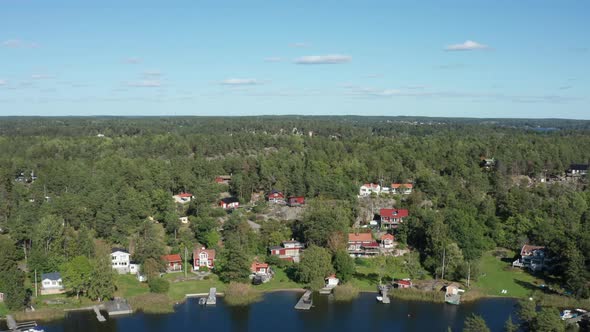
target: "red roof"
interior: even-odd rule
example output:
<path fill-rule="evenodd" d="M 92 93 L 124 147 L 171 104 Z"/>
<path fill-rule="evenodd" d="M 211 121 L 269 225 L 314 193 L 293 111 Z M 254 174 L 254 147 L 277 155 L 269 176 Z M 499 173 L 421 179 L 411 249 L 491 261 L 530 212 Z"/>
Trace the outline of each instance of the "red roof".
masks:
<path fill-rule="evenodd" d="M 181 256 L 178 254 L 169 254 L 171 255 L 166 255 L 162 256 L 162 259 L 166 261 L 171 263 L 174 262 L 181 262 L 182 260 Z"/>
<path fill-rule="evenodd" d="M 362 185 L 365 187 L 374 188 L 380 187 L 379 186 L 379 184 L 367 183 L 366 183 Z"/>
<path fill-rule="evenodd" d="M 380 215 L 381 217 L 394 218 L 401 218 L 406 217 L 409 215 L 409 211 L 406 209 L 381 209 L 380 211 Z"/>
<path fill-rule="evenodd" d="M 201 252 L 206 252 L 208 255 L 208 259 L 213 260 L 215 259 L 216 252 L 215 249 L 205 249 L 205 248 L 198 245 L 193 251 L 193 257 L 198 257 Z"/>
<path fill-rule="evenodd" d="M 412 284 L 410 280 L 398 280 L 394 282 L 400 285 L 404 285 L 411 286 Z"/>
<path fill-rule="evenodd" d="M 255 261 L 254 261 L 251 266 L 251 270 L 252 272 L 256 272 L 261 269 L 264 268 L 266 269 L 270 266 L 266 263 L 262 263 Z"/>
<path fill-rule="evenodd" d="M 191 193 L 186 192 L 182 192 L 177 195 L 178 196 L 182 198 L 184 198 L 188 197 L 189 198 L 193 196 Z"/>
<path fill-rule="evenodd" d="M 302 204 L 306 201 L 305 200 L 304 196 L 293 196 L 295 197 L 290 197 L 289 200 L 291 202 L 295 202 L 301 204 Z"/>
<path fill-rule="evenodd" d="M 351 242 L 373 242 L 372 234 L 370 233 L 349 233 L 348 236 L 348 241 Z"/>
<path fill-rule="evenodd" d="M 269 198 L 284 198 L 284 194 L 281 192 L 273 192 L 268 195 Z"/>
<path fill-rule="evenodd" d="M 413 188 L 413 184 L 409 183 L 402 184 L 398 183 L 394 183 L 390 186 L 395 189 L 402 187 L 402 186 L 406 188 L 411 189 Z"/>
<path fill-rule="evenodd" d="M 521 256 L 526 256 L 530 255 L 536 250 L 545 249 L 545 247 L 544 246 L 540 246 L 530 245 L 524 244 L 521 250 Z"/>
<path fill-rule="evenodd" d="M 395 238 L 392 234 L 386 233 L 388 234 L 384 234 L 381 238 L 382 241 L 388 239 L 393 241 Z"/>

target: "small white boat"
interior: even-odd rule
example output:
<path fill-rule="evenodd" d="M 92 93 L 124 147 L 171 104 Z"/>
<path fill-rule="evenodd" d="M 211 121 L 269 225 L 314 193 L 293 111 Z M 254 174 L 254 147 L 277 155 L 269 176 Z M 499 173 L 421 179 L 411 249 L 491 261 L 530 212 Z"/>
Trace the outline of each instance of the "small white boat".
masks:
<path fill-rule="evenodd" d="M 376 300 L 380 302 L 382 302 L 383 301 L 383 297 L 381 296 L 376 296 Z"/>
<path fill-rule="evenodd" d="M 572 312 L 572 310 L 563 310 L 560 316 L 562 320 L 564 320 L 576 317 L 577 315 L 577 314 Z"/>
<path fill-rule="evenodd" d="M 207 299 L 208 298 L 200 298 L 198 302 L 200 306 L 201 305 L 206 305 Z"/>

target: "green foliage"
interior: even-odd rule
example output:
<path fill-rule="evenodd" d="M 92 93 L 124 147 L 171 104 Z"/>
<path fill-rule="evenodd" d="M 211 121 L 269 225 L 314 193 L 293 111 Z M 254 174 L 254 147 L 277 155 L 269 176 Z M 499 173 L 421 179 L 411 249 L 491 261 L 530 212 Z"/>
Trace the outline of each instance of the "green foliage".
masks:
<path fill-rule="evenodd" d="M 531 330 L 538 332 L 565 332 L 565 322 L 562 321 L 560 317 L 559 312 L 556 308 L 543 307 L 539 312 L 531 325 Z"/>
<path fill-rule="evenodd" d="M 137 261 L 157 263 L 166 243 L 176 252 L 197 242 L 213 247 L 239 233 L 236 243 L 249 258 L 266 253 L 266 247 L 291 236 L 286 223 L 272 221 L 257 235 L 242 223 L 229 220 L 223 226 L 217 218 L 227 219 L 226 212 L 212 207 L 224 189 L 246 202 L 256 192 L 280 189 L 287 195 L 305 195 L 308 200 L 307 213 L 293 228 L 293 235 L 302 241 L 329 248 L 332 253 L 342 249 L 349 228 L 360 215 L 356 197 L 359 183 L 372 181 L 397 182 L 412 180 L 415 190 L 411 195 L 397 198 L 396 207 L 409 208 L 410 216 L 398 230 L 397 238 L 415 251 L 398 270 L 415 278 L 425 277 L 424 269 L 436 278 L 442 275 L 442 257 L 445 252 L 445 279 L 465 279 L 467 262 L 476 263 L 484 252 L 498 245 L 517 251 L 525 243 L 547 246 L 555 262 L 561 262 L 551 273 L 579 298 L 586 298 L 590 257 L 590 197 L 587 179 L 565 183 L 528 183 L 526 176 L 561 175 L 570 163 L 583 163 L 590 159 L 590 124 L 582 121 L 509 120 L 439 119 L 377 117 L 287 117 L 202 118 L 5 118 L 0 121 L 0 228 L 8 233 L 16 257 L 0 261 L 11 265 L 26 258 L 28 274 L 54 271 L 76 256 L 96 257 L 91 244 L 98 239 L 133 249 Z M 174 204 L 171 195 L 182 191 L 192 192 L 196 197 L 189 205 Z M 494 169 L 485 172 L 479 167 L 480 157 L 494 157 L 498 162 Z M 15 182 L 15 175 L 32 171 L 39 177 L 34 183 Z M 230 187 L 216 185 L 212 179 L 219 174 L 233 174 Z M 191 216 L 191 228 L 188 232 L 177 220 L 180 215 Z M 560 128 L 556 132 L 540 133 L 529 129 L 538 126 Z M 151 230 L 143 222 L 150 216 L 160 223 Z M 259 202 L 253 212 L 264 212 L 267 204 Z M 313 137 L 294 134 L 293 127 L 299 132 L 313 131 Z M 520 297 L 527 291 L 521 287 L 515 290 Z M 99 131 L 108 137 L 94 137 Z M 219 234 L 219 226 L 229 230 Z M 153 274 L 160 270 L 154 263 Z"/>
<path fill-rule="evenodd" d="M 351 279 L 355 272 L 355 262 L 346 251 L 342 250 L 335 253 L 333 257 L 333 265 L 336 272 L 337 276 L 342 282 L 346 282 Z"/>
<path fill-rule="evenodd" d="M 167 293 L 170 287 L 170 283 L 166 280 L 162 278 L 155 277 L 148 280 L 148 284 L 149 286 L 150 292 L 155 293 Z"/>
<path fill-rule="evenodd" d="M 243 282 L 247 281 L 250 274 L 250 253 L 252 252 L 253 234 L 249 226 L 245 220 L 236 217 L 230 218 L 224 227 L 225 242 L 219 258 L 216 264 L 216 269 L 219 273 L 220 279 L 224 282 L 229 283 L 230 281 Z"/>
<path fill-rule="evenodd" d="M 504 331 L 507 332 L 517 332 L 519 327 L 518 326 L 518 325 L 513 322 L 512 317 L 510 314 L 504 326 Z"/>
<path fill-rule="evenodd" d="M 87 291 L 92 282 L 93 272 L 94 272 L 90 260 L 85 256 L 78 256 L 62 265 L 61 269 L 60 269 L 64 285 L 74 293 L 77 298 L 81 294 Z"/>
<path fill-rule="evenodd" d="M 87 294 L 90 299 L 102 301 L 103 300 L 112 298 L 116 290 L 115 281 L 115 272 L 111 269 L 110 251 L 107 246 L 100 244 L 96 246 L 96 256 L 92 261 L 91 259 L 92 271 L 93 271 L 90 284 L 88 288 Z"/>
<path fill-rule="evenodd" d="M 518 312 L 518 316 L 522 323 L 526 328 L 530 328 L 537 317 L 536 304 L 534 301 L 525 300 L 523 299 L 518 302 L 519 311 Z"/>
<path fill-rule="evenodd" d="M 466 319 L 464 325 L 463 332 L 490 332 L 490 330 L 487 326 L 484 319 L 480 316 L 473 314 L 471 316 Z"/>
<path fill-rule="evenodd" d="M 348 227 L 352 224 L 353 218 L 352 210 L 349 204 L 345 202 L 339 202 L 323 200 L 314 200 L 309 205 L 306 211 L 302 224 L 304 237 L 306 242 L 320 246 L 327 246 L 330 238 L 334 233 L 347 233 Z"/>
<path fill-rule="evenodd" d="M 324 286 L 324 280 L 329 274 L 333 272 L 331 262 L 331 255 L 327 249 L 313 245 L 312 245 L 306 249 L 297 268 L 297 278 L 299 282 L 309 284 L 312 289 L 318 289 Z"/>

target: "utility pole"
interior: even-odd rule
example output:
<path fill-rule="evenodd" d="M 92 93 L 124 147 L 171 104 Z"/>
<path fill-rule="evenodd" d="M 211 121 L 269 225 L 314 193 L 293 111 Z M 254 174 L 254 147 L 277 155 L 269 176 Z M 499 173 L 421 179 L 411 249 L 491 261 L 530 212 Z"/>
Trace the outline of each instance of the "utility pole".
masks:
<path fill-rule="evenodd" d="M 470 262 L 468 262 L 468 269 L 467 284 L 468 289 L 470 286 Z"/>
<path fill-rule="evenodd" d="M 37 277 L 37 271 L 35 268 L 35 297 L 38 297 L 38 292 Z"/>
<path fill-rule="evenodd" d="M 445 259 L 446 251 L 446 247 L 443 248 L 443 253 L 442 266 L 441 279 L 444 279 L 445 267 Z"/>
<path fill-rule="evenodd" d="M 185 245 L 184 265 L 185 279 L 187 278 L 187 261 L 188 251 Z"/>

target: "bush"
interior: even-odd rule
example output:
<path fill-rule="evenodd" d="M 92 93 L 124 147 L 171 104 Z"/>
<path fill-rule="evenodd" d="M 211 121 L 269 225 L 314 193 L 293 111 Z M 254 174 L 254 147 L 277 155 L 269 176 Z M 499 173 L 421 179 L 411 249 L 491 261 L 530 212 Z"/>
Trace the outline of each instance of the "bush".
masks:
<path fill-rule="evenodd" d="M 208 272 L 209 270 L 210 269 L 206 266 L 200 266 L 199 269 L 200 272 Z"/>
<path fill-rule="evenodd" d="M 261 295 L 259 291 L 254 290 L 250 284 L 239 283 L 235 282 L 231 282 L 228 286 L 224 293 L 225 297 L 225 301 L 228 305 L 235 306 L 241 306 L 248 305 L 255 302 L 259 301 L 261 299 Z"/>
<path fill-rule="evenodd" d="M 337 286 L 334 290 L 334 297 L 336 301 L 351 301 L 359 296 L 359 289 L 351 284 L 347 283 L 342 285 Z"/>
<path fill-rule="evenodd" d="M 168 281 L 164 279 L 160 278 L 151 278 L 148 282 L 149 287 L 151 292 L 156 293 L 164 293 L 168 292 L 170 285 Z"/>

